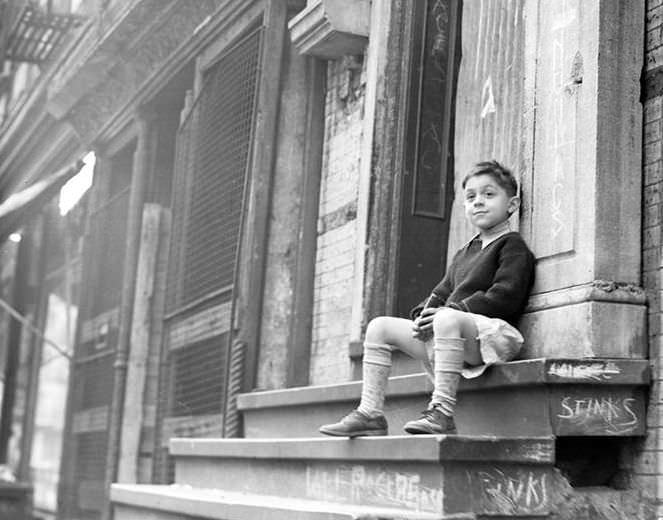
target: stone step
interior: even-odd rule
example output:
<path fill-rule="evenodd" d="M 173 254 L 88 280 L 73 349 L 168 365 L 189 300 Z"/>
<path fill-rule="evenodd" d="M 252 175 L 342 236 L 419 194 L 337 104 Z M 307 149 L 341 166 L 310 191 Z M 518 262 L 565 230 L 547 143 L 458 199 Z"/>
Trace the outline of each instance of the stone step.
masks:
<path fill-rule="evenodd" d="M 113 504 L 114 520 L 180 520 L 184 514 L 188 517 L 223 520 L 423 520 L 473 520 L 477 517 L 472 514 L 442 515 L 431 513 L 414 512 L 409 510 L 395 508 L 351 505 L 312 500 L 287 498 L 214 489 L 193 488 L 189 486 L 130 485 L 114 484 L 111 489 L 111 500 Z"/>
<path fill-rule="evenodd" d="M 639 436 L 645 434 L 646 387 L 649 383 L 649 366 L 647 360 L 613 359 L 550 359 L 543 358 L 493 365 L 479 378 L 461 381 L 456 414 L 456 423 L 460 434 L 472 435 L 523 436 Z M 238 407 L 244 418 L 244 436 L 248 438 L 291 437 L 316 437 L 320 425 L 338 420 L 356 406 L 361 394 L 361 381 L 347 383 L 248 393 L 238 396 Z M 426 406 L 432 390 L 431 382 L 424 373 L 394 377 L 390 379 L 385 408 L 391 434 L 401 434 L 404 423 L 417 417 Z"/>
<path fill-rule="evenodd" d="M 302 499 L 357 506 L 388 507 L 438 515 L 465 513 L 488 516 L 541 517 L 550 513 L 553 483 L 557 474 L 553 467 L 555 441 L 551 438 L 511 438 L 420 435 L 348 439 L 340 438 L 264 439 L 171 439 L 170 451 L 175 460 L 175 480 L 177 484 L 200 488 L 216 487 L 225 491 L 278 496 L 287 499 Z"/>

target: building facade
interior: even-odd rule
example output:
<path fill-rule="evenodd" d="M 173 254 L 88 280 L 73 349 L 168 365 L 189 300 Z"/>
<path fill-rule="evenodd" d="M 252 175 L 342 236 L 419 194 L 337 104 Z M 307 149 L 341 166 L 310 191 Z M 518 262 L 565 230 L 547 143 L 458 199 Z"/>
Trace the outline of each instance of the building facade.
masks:
<path fill-rule="evenodd" d="M 326 387 L 331 394 L 360 376 L 363 331 L 373 316 L 403 315 L 438 282 L 451 255 L 473 235 L 463 220 L 459 181 L 474 161 L 495 158 L 512 168 L 520 183 L 524 208 L 512 221 L 537 255 L 537 279 L 521 328 L 526 338 L 522 360 L 560 360 L 546 376 L 568 378 L 552 413 L 556 467 L 579 507 L 613 505 L 641 519 L 658 513 L 663 502 L 659 368 L 660 332 L 661 30 L 663 8 L 658 1 L 402 0 L 102 0 L 93 2 L 0 2 L 5 63 L 0 92 L 0 194 L 3 198 L 94 152 L 93 185 L 71 212 L 61 216 L 55 199 L 23 213 L 20 244 L 9 241 L 3 246 L 2 298 L 21 316 L 3 322 L 4 389 L 0 430 L 0 456 L 21 481 L 32 483 L 35 512 L 46 518 L 109 518 L 112 513 L 110 484 L 169 484 L 175 479 L 170 438 L 243 438 L 266 433 L 249 418 L 250 399 L 289 399 Z M 45 56 L 29 45 L 37 15 L 61 25 Z M 398 358 L 393 373 L 408 379 L 421 371 L 412 361 Z M 617 373 L 616 389 L 591 386 Z M 608 493 L 597 498 L 579 490 L 599 485 Z"/>

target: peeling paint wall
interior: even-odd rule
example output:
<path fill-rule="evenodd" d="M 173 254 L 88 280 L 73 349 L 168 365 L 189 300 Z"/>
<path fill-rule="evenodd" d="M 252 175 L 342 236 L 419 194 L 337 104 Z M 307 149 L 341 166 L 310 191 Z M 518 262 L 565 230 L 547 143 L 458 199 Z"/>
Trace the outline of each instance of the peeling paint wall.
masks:
<path fill-rule="evenodd" d="M 267 254 L 261 339 L 257 381 L 257 387 L 262 390 L 287 387 L 288 344 L 290 323 L 292 316 L 296 270 L 296 255 L 299 236 L 302 200 L 298 194 L 298 186 L 303 185 L 302 156 L 305 142 L 306 92 L 305 56 L 300 56 L 292 46 L 283 70 L 283 88 L 279 126 L 282 130 L 278 138 L 274 182 L 273 200 L 270 213 L 268 247 Z"/>
<path fill-rule="evenodd" d="M 350 373 L 350 359 L 348 354 L 353 287 L 355 283 L 354 265 L 356 245 L 357 205 L 364 97 L 364 60 L 346 58 L 328 63 L 328 85 L 325 116 L 325 138 L 319 208 L 312 346 L 310 373 L 310 384 L 322 384 L 347 380 Z"/>

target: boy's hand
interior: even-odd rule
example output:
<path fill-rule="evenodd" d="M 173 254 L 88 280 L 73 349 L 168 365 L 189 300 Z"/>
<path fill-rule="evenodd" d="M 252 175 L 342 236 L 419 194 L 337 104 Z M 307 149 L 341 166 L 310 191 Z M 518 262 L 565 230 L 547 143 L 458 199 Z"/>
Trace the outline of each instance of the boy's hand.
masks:
<path fill-rule="evenodd" d="M 420 315 L 413 321 L 412 336 L 423 341 L 427 341 L 433 334 L 433 317 L 439 308 L 435 307 L 429 307 L 422 310 Z"/>

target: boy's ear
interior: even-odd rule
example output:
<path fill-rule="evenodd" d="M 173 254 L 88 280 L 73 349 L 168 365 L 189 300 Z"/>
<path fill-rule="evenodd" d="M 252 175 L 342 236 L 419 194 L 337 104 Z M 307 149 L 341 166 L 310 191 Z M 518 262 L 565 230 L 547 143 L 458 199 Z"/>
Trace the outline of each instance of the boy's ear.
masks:
<path fill-rule="evenodd" d="M 521 200 L 519 196 L 514 196 L 509 200 L 508 207 L 508 212 L 509 216 L 513 215 L 515 213 L 519 210 L 520 206 Z"/>

